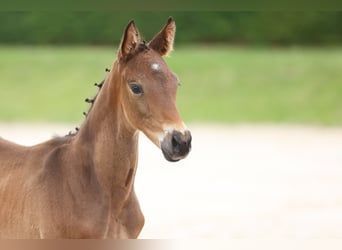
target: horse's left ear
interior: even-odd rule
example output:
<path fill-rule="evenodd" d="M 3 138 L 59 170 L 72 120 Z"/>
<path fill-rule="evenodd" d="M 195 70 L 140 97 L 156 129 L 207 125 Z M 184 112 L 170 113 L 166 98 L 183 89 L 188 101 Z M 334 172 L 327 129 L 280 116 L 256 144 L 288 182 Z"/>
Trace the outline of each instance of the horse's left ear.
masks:
<path fill-rule="evenodd" d="M 169 17 L 167 23 L 160 32 L 156 34 L 154 38 L 150 41 L 149 46 L 150 47 L 154 50 L 158 52 L 161 56 L 168 55 L 172 50 L 175 36 L 176 28 L 175 22 L 172 17 Z"/>
<path fill-rule="evenodd" d="M 132 55 L 138 46 L 140 42 L 140 35 L 137 29 L 133 20 L 128 23 L 128 24 L 124 32 L 119 49 L 118 53 L 118 57 L 123 60 L 128 59 L 130 55 Z"/>

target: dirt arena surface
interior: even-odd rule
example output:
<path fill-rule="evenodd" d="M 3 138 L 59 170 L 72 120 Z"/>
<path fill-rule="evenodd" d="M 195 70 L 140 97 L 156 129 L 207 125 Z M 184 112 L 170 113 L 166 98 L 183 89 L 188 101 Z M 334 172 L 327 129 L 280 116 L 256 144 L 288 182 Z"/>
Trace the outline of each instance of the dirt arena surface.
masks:
<path fill-rule="evenodd" d="M 192 239 L 212 240 L 221 239 L 243 240 L 247 239 L 334 240 L 342 239 L 342 128 L 326 127 L 282 125 L 242 125 L 230 126 L 189 124 L 193 137 L 193 148 L 187 159 L 176 163 L 167 162 L 163 157 L 161 151 L 142 135 L 139 148 L 139 163 L 135 187 L 146 221 L 147 222 L 139 238 Z M 58 125 L 44 124 L 0 124 L 0 136 L 25 145 L 30 145 L 41 142 L 54 136 L 66 134 L 74 126 L 62 124 Z M 211 247 L 202 249 L 219 249 Z M 198 245 L 205 246 L 204 242 Z"/>

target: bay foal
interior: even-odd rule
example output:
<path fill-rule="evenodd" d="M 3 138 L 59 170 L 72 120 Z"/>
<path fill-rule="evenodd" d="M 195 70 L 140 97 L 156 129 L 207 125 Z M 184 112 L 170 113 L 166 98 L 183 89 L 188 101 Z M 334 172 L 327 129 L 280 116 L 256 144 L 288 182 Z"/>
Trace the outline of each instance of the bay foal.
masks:
<path fill-rule="evenodd" d="M 137 238 L 144 224 L 144 219 L 134 189 L 134 180 L 137 167 L 138 131 L 142 131 L 154 144 L 160 147 L 166 159 L 170 161 L 177 161 L 185 157 L 189 153 L 191 146 L 191 136 L 181 119 L 176 107 L 175 102 L 178 79 L 169 69 L 162 57 L 172 50 L 175 32 L 175 22 L 170 17 L 164 28 L 148 43 L 142 42 L 133 20 L 129 23 L 124 32 L 116 59 L 101 87 L 84 122 L 76 134 L 51 140 L 35 146 L 29 147 L 20 146 L 0 138 L 0 238 Z"/>

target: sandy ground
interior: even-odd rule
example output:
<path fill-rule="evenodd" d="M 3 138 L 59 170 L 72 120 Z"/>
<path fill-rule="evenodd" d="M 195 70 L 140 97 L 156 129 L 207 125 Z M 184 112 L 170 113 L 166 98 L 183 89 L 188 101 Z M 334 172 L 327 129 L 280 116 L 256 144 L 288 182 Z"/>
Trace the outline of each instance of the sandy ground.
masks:
<path fill-rule="evenodd" d="M 188 158 L 177 163 L 169 163 L 163 157 L 161 151 L 142 135 L 140 142 L 140 151 L 138 172 L 136 178 L 136 191 L 146 218 L 146 223 L 140 238 L 225 239 L 331 239 L 342 239 L 342 128 L 306 127 L 302 126 L 272 125 L 207 126 L 194 124 L 189 126 L 193 136 L 193 148 Z M 25 145 L 31 145 L 49 138 L 55 134 L 64 135 L 74 126 L 41 124 L 31 125 L 9 124 L 0 124 L 0 136 Z"/>

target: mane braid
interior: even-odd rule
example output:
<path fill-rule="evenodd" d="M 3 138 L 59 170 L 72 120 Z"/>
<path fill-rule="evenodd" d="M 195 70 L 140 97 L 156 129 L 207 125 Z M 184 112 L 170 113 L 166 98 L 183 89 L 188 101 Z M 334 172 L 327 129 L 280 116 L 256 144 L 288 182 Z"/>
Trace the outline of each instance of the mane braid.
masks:
<path fill-rule="evenodd" d="M 144 51 L 146 51 L 150 50 L 150 46 L 149 48 L 146 42 L 147 41 L 142 41 L 133 52 L 126 57 L 126 58 L 120 60 L 124 60 L 122 61 L 127 62 L 130 60 L 135 56 L 140 53 Z"/>
<path fill-rule="evenodd" d="M 144 39 L 139 45 L 138 50 L 140 51 L 149 49 L 149 47 L 148 47 L 146 42 Z"/>
<path fill-rule="evenodd" d="M 83 112 L 83 114 L 86 118 L 91 111 L 98 95 L 100 91 L 101 90 L 104 83 L 105 79 L 103 79 L 100 84 L 96 83 L 93 85 L 98 87 L 98 91 L 94 97 L 90 99 L 91 98 L 86 98 L 85 101 L 86 102 L 91 104 L 87 112 Z M 66 135 L 67 137 L 71 136 L 75 136 L 79 131 L 79 127 L 75 127 L 75 130 L 73 131 L 68 131 L 70 132 Z M 110 72 L 110 70 L 106 68 L 106 72 Z"/>

